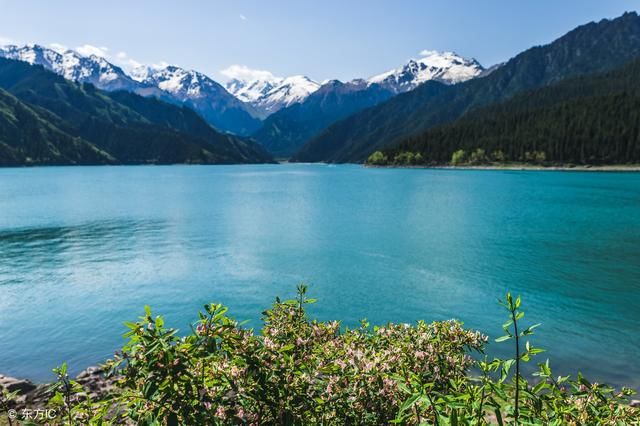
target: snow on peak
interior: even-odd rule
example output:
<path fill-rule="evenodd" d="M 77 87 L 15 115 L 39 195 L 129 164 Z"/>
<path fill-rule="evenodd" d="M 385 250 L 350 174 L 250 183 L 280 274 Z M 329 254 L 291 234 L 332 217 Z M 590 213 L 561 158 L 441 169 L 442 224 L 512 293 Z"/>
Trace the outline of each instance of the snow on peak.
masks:
<path fill-rule="evenodd" d="M 281 83 L 282 79 L 278 78 L 257 79 L 248 81 L 236 78 L 235 78 L 226 83 L 226 89 L 240 100 L 251 103 L 257 102 L 273 89 Z"/>
<path fill-rule="evenodd" d="M 377 84 L 394 93 L 402 93 L 408 91 L 429 80 L 434 80 L 447 84 L 454 84 L 465 81 L 480 75 L 485 69 L 474 59 L 467 59 L 453 52 L 443 52 L 423 50 L 417 59 L 411 59 L 403 66 L 372 77 L 368 79 L 356 79 L 344 84 L 348 85 L 350 90 L 364 90 L 373 84 Z M 320 84 L 305 76 L 299 75 L 284 78 L 276 77 L 268 71 L 252 70 L 244 66 L 235 65 L 223 71 L 224 75 L 231 78 L 226 85 L 226 89 L 238 99 L 253 106 L 257 110 L 266 115 L 273 113 L 284 107 L 303 101 L 322 86 L 326 86 L 332 82 L 326 81 Z"/>
<path fill-rule="evenodd" d="M 91 83 L 99 88 L 109 90 L 132 89 L 136 84 L 126 75 L 122 69 L 108 62 L 105 58 L 94 55 L 84 56 L 73 50 L 63 49 L 59 46 L 50 48 L 35 44 L 28 44 L 23 46 L 12 45 L 0 47 L 0 57 L 23 61 L 35 65 L 39 65 L 62 76 L 67 79 L 84 83 Z"/>
<path fill-rule="evenodd" d="M 270 73 L 265 73 L 253 79 L 246 79 L 240 76 L 231 79 L 226 85 L 226 89 L 232 94 L 242 101 L 250 104 L 265 115 L 275 112 L 282 108 L 286 107 L 295 103 L 301 102 L 320 87 L 320 84 L 305 76 L 297 75 L 284 78 L 274 76 Z"/>
<path fill-rule="evenodd" d="M 478 76 L 483 72 L 484 68 L 474 59 L 467 59 L 453 52 L 443 52 L 423 50 L 418 59 L 411 59 L 404 66 L 372 77 L 368 79 L 369 84 L 378 84 L 397 93 L 401 93 L 410 90 L 427 81 L 434 80 L 447 84 L 456 84 Z"/>
<path fill-rule="evenodd" d="M 319 83 L 303 75 L 296 75 L 283 78 L 275 76 L 269 71 L 251 69 L 245 66 L 233 65 L 221 73 L 230 78 L 225 89 L 205 74 L 162 63 L 157 65 L 135 67 L 128 75 L 119 67 L 109 62 L 107 57 L 89 49 L 70 50 L 60 44 L 47 47 L 35 44 L 20 46 L 12 45 L 0 46 L 0 56 L 42 66 L 70 80 L 94 84 L 98 88 L 106 90 L 128 90 L 148 96 L 168 96 L 180 102 L 194 101 L 228 105 L 235 104 L 258 117 L 263 118 L 285 107 L 302 102 L 321 87 Z M 481 75 L 484 69 L 477 61 L 460 56 L 453 52 L 421 51 L 418 59 L 411 59 L 403 66 L 369 78 L 354 80 L 348 83 L 350 90 L 363 90 L 375 83 L 394 93 L 402 93 L 413 89 L 428 80 L 434 80 L 449 84 L 459 83 Z"/>
<path fill-rule="evenodd" d="M 159 66 L 144 66 L 135 68 L 131 73 L 132 78 L 137 81 L 145 84 L 157 87 L 164 91 L 169 93 L 179 99 L 183 100 L 206 97 L 214 93 L 217 94 L 224 90 L 219 84 L 204 74 L 196 71 L 184 69 L 176 66 L 168 65 L 163 65 Z"/>
<path fill-rule="evenodd" d="M 300 102 L 314 92 L 320 87 L 319 83 L 312 80 L 305 76 L 299 75 L 283 78 L 277 86 L 271 89 L 266 95 L 272 105 L 279 105 L 288 106 L 292 104 Z"/>

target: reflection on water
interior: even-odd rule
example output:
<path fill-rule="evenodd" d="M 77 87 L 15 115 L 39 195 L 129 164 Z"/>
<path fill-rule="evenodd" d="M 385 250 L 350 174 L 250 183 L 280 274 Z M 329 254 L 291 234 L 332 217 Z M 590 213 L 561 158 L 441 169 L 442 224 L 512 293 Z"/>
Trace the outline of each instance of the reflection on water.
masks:
<path fill-rule="evenodd" d="M 54 226 L 0 230 L 0 285 L 9 284 L 27 278 L 34 279 L 26 273 L 34 273 L 34 265 L 38 265 L 42 272 L 49 273 L 64 267 L 72 269 L 76 267 L 87 266 L 99 267 L 101 263 L 114 262 L 127 262 L 135 245 L 144 243 L 150 251 L 162 246 L 162 230 L 167 226 L 161 221 L 133 220 L 120 219 L 90 222 L 72 226 Z"/>
<path fill-rule="evenodd" d="M 259 327 L 259 314 L 278 296 L 290 296 L 299 280 L 308 282 L 319 303 L 312 307 L 312 314 L 323 319 L 341 319 L 349 326 L 366 317 L 373 323 L 461 318 L 467 325 L 497 335 L 504 316 L 495 302 L 507 289 L 523 295 L 528 320 L 543 323 L 534 342 L 546 348 L 558 372 L 584 371 L 597 379 L 640 387 L 640 366 L 637 362 L 640 318 L 640 174 L 538 173 L 366 169 L 358 166 L 270 165 L 203 167 L 100 167 L 0 169 L 0 373 L 40 380 L 50 379 L 50 368 L 66 360 L 74 372 L 103 360 L 122 344 L 123 321 L 135 320 L 147 303 L 170 324 L 186 330 L 201 305 L 213 301 L 227 304 L 233 316 Z"/>

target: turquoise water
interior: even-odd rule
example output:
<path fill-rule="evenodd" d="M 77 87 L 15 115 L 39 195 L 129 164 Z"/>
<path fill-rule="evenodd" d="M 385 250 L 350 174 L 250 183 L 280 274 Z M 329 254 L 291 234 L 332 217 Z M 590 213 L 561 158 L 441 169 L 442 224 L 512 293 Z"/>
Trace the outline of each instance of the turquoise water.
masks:
<path fill-rule="evenodd" d="M 527 321 L 543 323 L 533 341 L 549 349 L 547 354 L 559 372 L 583 371 L 597 379 L 640 388 L 640 174 L 608 173 L 368 169 L 357 166 L 295 165 L 257 166 L 82 167 L 0 169 L 0 373 L 40 380 L 51 379 L 50 368 L 66 360 L 74 373 L 111 355 L 123 342 L 123 320 L 135 320 L 147 303 L 170 323 L 184 330 L 204 302 L 217 301 L 227 304 L 235 317 L 258 326 L 260 313 L 277 296 L 291 296 L 298 281 L 307 281 L 318 302 L 312 309 L 313 316 L 324 319 L 338 318 L 351 325 L 366 317 L 373 323 L 459 318 L 497 338 L 504 315 L 495 300 L 509 290 L 523 295 Z M 499 354 L 501 345 L 491 344 Z"/>

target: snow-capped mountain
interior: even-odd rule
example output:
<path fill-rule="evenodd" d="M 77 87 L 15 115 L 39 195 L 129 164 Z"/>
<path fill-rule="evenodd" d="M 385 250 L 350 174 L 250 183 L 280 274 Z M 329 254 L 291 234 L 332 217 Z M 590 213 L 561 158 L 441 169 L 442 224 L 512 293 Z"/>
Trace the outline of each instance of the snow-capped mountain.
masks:
<path fill-rule="evenodd" d="M 132 78 L 136 81 L 148 85 L 155 86 L 181 100 L 195 99 L 205 97 L 209 95 L 217 95 L 224 94 L 226 91 L 222 86 L 207 76 L 196 71 L 187 70 L 176 66 L 156 67 L 150 67 L 143 66 L 134 69 L 131 73 Z"/>
<path fill-rule="evenodd" d="M 263 78 L 249 81 L 238 79 L 231 79 L 225 86 L 227 90 L 239 99 L 244 102 L 250 103 L 257 102 L 262 98 L 266 96 L 268 92 L 275 88 L 281 80 L 276 78 Z"/>
<path fill-rule="evenodd" d="M 101 89 L 110 91 L 119 90 L 135 91 L 140 85 L 131 78 L 120 68 L 110 63 L 103 58 L 95 55 L 84 56 L 72 50 L 58 51 L 35 44 L 20 46 L 9 45 L 0 47 L 0 57 L 22 61 L 41 66 L 66 78 L 83 83 L 90 83 Z"/>
<path fill-rule="evenodd" d="M 141 67 L 129 75 L 122 69 L 102 57 L 94 55 L 86 56 L 72 50 L 61 51 L 35 44 L 22 46 L 0 46 L 0 57 L 28 62 L 35 65 L 39 65 L 68 79 L 82 83 L 90 83 L 100 89 L 108 91 L 124 90 L 134 92 L 144 96 L 152 96 L 177 104 L 185 104 L 198 112 L 211 124 L 219 130 L 245 135 L 252 133 L 260 125 L 260 121 L 249 113 L 250 108 L 225 90 L 222 86 L 203 74 L 193 71 L 188 71 L 178 67 L 169 66 L 162 68 Z"/>
<path fill-rule="evenodd" d="M 246 80 L 239 78 L 233 79 L 226 84 L 226 88 L 204 74 L 175 66 L 153 67 L 143 66 L 135 69 L 129 74 L 103 57 L 94 55 L 84 55 L 72 50 L 59 50 L 36 45 L 0 47 L 0 56 L 42 66 L 68 79 L 84 83 L 90 83 L 101 89 L 109 91 L 122 90 L 134 92 L 144 96 L 154 96 L 173 103 L 186 105 L 200 113 L 209 123 L 220 130 L 248 136 L 260 127 L 260 120 L 282 109 L 298 103 L 303 103 L 323 85 L 307 77 L 300 75 L 283 78 L 274 76 L 265 71 L 258 79 Z M 406 92 L 429 80 L 436 80 L 450 85 L 482 75 L 484 69 L 476 60 L 464 58 L 451 52 L 424 51 L 419 59 L 413 59 L 401 67 L 367 79 L 356 79 L 346 83 L 340 89 L 336 99 L 349 92 L 367 90 L 374 85 L 392 94 Z M 385 97 L 375 96 L 370 99 L 381 99 Z"/>
<path fill-rule="evenodd" d="M 478 76 L 485 70 L 475 59 L 467 59 L 452 52 L 422 51 L 419 59 L 412 59 L 403 66 L 372 77 L 368 79 L 355 79 L 345 83 L 352 90 L 366 90 L 369 86 L 376 84 L 394 94 L 406 92 L 429 80 L 434 80 L 449 84 L 459 83 Z M 260 113 L 263 118 L 293 104 L 303 102 L 323 85 L 304 76 L 295 76 L 287 78 L 267 77 L 252 80 L 232 79 L 226 85 L 226 89 L 240 100 L 251 105 Z"/>
<path fill-rule="evenodd" d="M 238 79 L 232 79 L 226 85 L 226 89 L 240 100 L 251 105 L 264 117 L 293 104 L 301 102 L 320 87 L 320 84 L 305 76 L 299 75 L 283 78 L 276 77 L 257 79 L 249 81 Z"/>
<path fill-rule="evenodd" d="M 133 79 L 144 86 L 157 87 L 166 94 L 163 98 L 170 101 L 187 105 L 198 112 L 210 123 L 216 128 L 244 135 L 250 134 L 260 126 L 260 121 L 249 114 L 246 105 L 231 94 L 222 86 L 204 74 L 193 70 L 188 70 L 175 66 L 155 67 L 143 66 L 134 69 L 131 73 Z"/>
<path fill-rule="evenodd" d="M 422 51 L 420 59 L 412 59 L 402 67 L 374 76 L 368 79 L 369 84 L 378 84 L 396 93 L 402 93 L 413 89 L 426 81 L 433 80 L 448 84 L 456 84 L 478 76 L 483 73 L 484 69 L 475 59 L 467 59 L 452 52 Z"/>
<path fill-rule="evenodd" d="M 484 69 L 477 61 L 466 59 L 450 52 L 443 53 L 424 51 L 419 59 L 412 59 L 404 66 L 367 79 L 355 79 L 344 83 L 337 80 L 330 80 L 325 82 L 311 94 L 305 97 L 299 104 L 289 108 L 283 108 L 266 118 L 260 130 L 253 135 L 259 142 L 278 157 L 289 157 L 321 131 L 334 123 L 362 110 L 379 104 L 400 93 L 406 92 L 429 80 L 434 80 L 449 84 L 458 83 L 481 75 Z"/>

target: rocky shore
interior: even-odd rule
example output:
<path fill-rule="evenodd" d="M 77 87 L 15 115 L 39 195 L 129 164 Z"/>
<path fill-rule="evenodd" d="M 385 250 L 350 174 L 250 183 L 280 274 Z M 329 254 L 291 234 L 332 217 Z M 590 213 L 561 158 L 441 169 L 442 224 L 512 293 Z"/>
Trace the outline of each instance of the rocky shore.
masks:
<path fill-rule="evenodd" d="M 11 392 L 18 391 L 16 399 L 8 403 L 9 407 L 18 410 L 24 408 L 36 409 L 45 407 L 52 395 L 48 390 L 51 384 L 35 384 L 28 380 L 15 378 L 6 376 L 0 374 L 0 390 L 5 389 Z M 88 368 L 80 373 L 74 380 L 83 386 L 88 396 L 93 400 L 97 400 L 105 396 L 114 388 L 115 378 L 110 378 L 106 377 L 103 370 L 99 367 L 93 367 Z"/>

